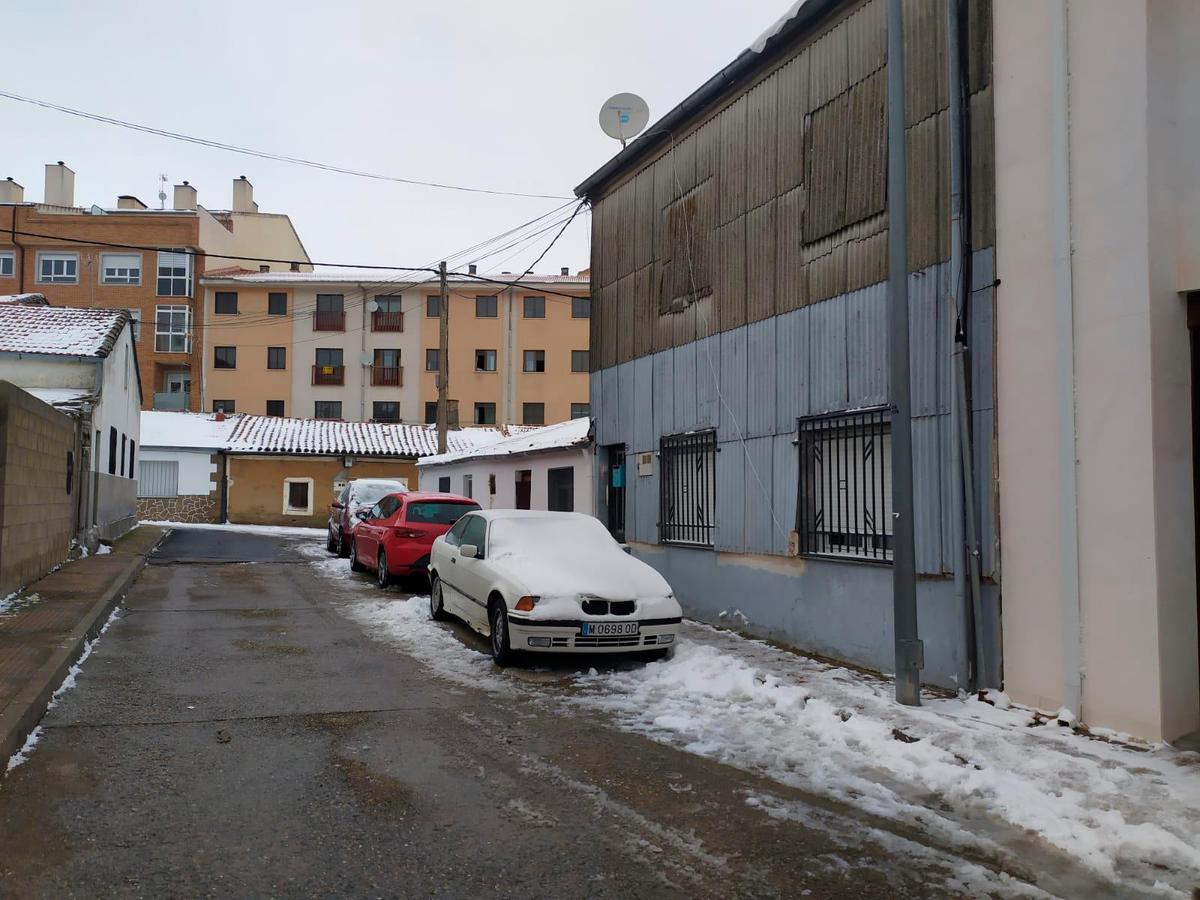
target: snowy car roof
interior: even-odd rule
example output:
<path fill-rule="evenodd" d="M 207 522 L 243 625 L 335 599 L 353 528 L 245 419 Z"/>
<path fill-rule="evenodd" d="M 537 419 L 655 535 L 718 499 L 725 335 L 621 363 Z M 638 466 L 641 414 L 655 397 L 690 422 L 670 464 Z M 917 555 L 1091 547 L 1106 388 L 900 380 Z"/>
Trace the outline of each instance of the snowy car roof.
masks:
<path fill-rule="evenodd" d="M 129 312 L 123 310 L 41 306 L 16 302 L 0 304 L 0 351 L 82 357 L 105 358 L 110 353 L 121 331 L 130 320 Z"/>

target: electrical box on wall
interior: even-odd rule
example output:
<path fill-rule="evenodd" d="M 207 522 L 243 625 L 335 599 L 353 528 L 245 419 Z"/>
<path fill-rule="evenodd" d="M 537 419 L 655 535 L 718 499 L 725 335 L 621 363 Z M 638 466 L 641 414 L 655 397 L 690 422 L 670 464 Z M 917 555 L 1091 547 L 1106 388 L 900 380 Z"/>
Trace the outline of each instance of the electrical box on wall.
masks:
<path fill-rule="evenodd" d="M 653 470 L 654 456 L 653 452 L 644 452 L 637 455 L 637 474 L 640 476 L 648 476 L 653 475 Z"/>

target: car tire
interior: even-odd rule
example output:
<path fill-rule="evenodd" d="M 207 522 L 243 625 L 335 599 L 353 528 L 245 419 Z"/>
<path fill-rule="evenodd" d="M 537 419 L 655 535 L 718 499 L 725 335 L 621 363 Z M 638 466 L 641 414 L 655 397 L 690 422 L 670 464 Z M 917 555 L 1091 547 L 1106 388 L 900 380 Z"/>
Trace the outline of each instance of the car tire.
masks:
<path fill-rule="evenodd" d="M 381 548 L 377 558 L 377 566 L 376 579 L 378 587 L 382 589 L 386 589 L 391 585 L 392 581 L 390 574 L 388 571 L 386 554 L 385 550 Z"/>
<path fill-rule="evenodd" d="M 364 566 L 359 562 L 354 540 L 351 540 L 349 549 L 350 567 L 352 572 L 362 572 L 366 571 Z"/>
<path fill-rule="evenodd" d="M 446 621 L 449 617 L 445 610 L 442 594 L 442 586 L 440 580 L 435 575 L 431 577 L 430 590 L 430 610 L 431 618 L 436 621 Z"/>
<path fill-rule="evenodd" d="M 332 529 L 327 529 L 327 535 L 326 550 L 330 553 L 338 553 L 339 549 L 338 542 L 333 534 Z"/>
<path fill-rule="evenodd" d="M 515 660 L 515 653 L 510 646 L 509 633 L 507 621 L 507 609 L 502 599 L 496 598 L 489 605 L 490 641 L 493 660 L 496 665 L 503 667 L 511 665 Z"/>
<path fill-rule="evenodd" d="M 337 552 L 340 557 L 345 558 L 350 556 L 351 547 L 350 543 L 346 539 L 344 531 L 340 531 L 338 541 Z"/>

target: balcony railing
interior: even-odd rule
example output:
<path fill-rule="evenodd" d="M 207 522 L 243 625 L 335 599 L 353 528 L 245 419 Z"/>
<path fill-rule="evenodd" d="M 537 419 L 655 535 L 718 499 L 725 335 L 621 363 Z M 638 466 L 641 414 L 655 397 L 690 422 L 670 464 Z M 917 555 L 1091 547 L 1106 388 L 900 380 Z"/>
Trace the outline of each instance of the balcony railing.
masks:
<path fill-rule="evenodd" d="M 328 365 L 329 366 L 314 365 L 312 368 L 312 384 L 318 386 L 339 386 L 344 385 L 345 367 L 340 365 L 336 366 Z"/>
<path fill-rule="evenodd" d="M 188 410 L 189 394 L 184 392 L 155 392 L 154 397 L 154 410 Z"/>
<path fill-rule="evenodd" d="M 402 386 L 403 367 L 386 367 L 377 365 L 372 367 L 372 385 L 379 386 L 391 386 L 398 387 Z"/>
<path fill-rule="evenodd" d="M 314 312 L 313 325 L 313 331 L 345 331 L 345 311 L 330 311 L 318 310 Z"/>
<path fill-rule="evenodd" d="M 371 330 L 375 332 L 402 332 L 404 328 L 404 314 L 400 311 L 380 311 L 372 312 L 371 321 Z"/>

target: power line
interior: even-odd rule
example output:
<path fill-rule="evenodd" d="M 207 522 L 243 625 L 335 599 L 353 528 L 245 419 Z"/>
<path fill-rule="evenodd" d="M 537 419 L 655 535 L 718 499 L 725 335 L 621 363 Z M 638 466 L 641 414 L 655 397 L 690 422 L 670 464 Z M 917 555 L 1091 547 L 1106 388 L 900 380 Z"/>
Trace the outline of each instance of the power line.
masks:
<path fill-rule="evenodd" d="M 489 195 L 541 199 L 573 199 L 565 196 L 478 188 L 394 176 L 357 170 L 307 159 L 242 147 L 214 140 L 192 136 L 97 114 L 6 91 L 0 90 L 0 97 L 59 112 L 97 122 L 219 150 L 341 174 L 382 181 L 454 191 Z"/>

